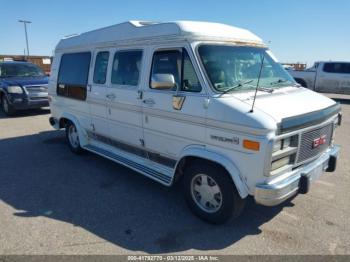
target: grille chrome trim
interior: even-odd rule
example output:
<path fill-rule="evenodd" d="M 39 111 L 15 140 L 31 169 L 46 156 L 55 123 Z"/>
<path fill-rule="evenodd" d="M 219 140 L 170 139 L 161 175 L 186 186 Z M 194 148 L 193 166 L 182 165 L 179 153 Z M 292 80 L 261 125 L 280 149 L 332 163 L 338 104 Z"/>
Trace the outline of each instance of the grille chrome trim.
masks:
<path fill-rule="evenodd" d="M 299 148 L 296 160 L 296 164 L 301 164 L 318 156 L 322 154 L 331 145 L 334 125 L 331 123 L 324 126 L 302 133 L 299 138 Z M 313 148 L 313 141 L 322 136 L 326 136 L 326 143 L 315 148 Z"/>
<path fill-rule="evenodd" d="M 36 100 L 43 99 L 47 99 L 48 95 L 48 86 L 47 84 L 43 84 L 41 85 L 30 85 L 24 86 L 24 89 L 30 100 Z"/>

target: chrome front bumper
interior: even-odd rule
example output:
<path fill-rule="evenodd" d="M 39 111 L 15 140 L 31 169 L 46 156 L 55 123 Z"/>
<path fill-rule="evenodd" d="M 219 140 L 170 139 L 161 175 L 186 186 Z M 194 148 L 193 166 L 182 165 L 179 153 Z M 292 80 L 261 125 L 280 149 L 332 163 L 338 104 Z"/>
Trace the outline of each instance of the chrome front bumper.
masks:
<path fill-rule="evenodd" d="M 298 193 L 307 193 L 310 183 L 317 179 L 318 175 L 316 171 L 322 170 L 331 172 L 335 170 L 337 160 L 340 147 L 338 146 L 334 146 L 330 148 L 317 159 L 301 167 L 294 170 L 284 179 L 275 183 L 260 184 L 256 185 L 254 197 L 256 202 L 260 204 L 268 206 L 272 206 L 277 205 L 289 198 Z"/>

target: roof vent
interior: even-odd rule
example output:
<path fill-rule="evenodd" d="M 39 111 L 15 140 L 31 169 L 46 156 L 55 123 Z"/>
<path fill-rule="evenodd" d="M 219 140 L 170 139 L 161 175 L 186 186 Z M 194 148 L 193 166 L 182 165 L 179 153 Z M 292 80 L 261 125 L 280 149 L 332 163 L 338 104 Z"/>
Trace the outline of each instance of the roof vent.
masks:
<path fill-rule="evenodd" d="M 132 24 L 137 27 L 146 26 L 148 26 L 158 24 L 161 22 L 151 21 L 128 21 Z"/>
<path fill-rule="evenodd" d="M 62 38 L 65 39 L 66 39 L 80 35 L 78 33 L 74 33 L 74 34 L 67 35 Z"/>

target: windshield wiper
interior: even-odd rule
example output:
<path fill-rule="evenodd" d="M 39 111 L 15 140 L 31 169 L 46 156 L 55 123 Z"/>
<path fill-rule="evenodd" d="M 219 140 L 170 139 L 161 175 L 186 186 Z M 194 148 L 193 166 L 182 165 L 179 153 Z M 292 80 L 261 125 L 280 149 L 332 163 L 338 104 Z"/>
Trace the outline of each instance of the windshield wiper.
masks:
<path fill-rule="evenodd" d="M 289 82 L 289 80 L 283 79 L 278 79 L 277 81 L 271 82 L 270 81 L 270 85 L 273 85 L 281 83 Z"/>
<path fill-rule="evenodd" d="M 257 89 L 258 91 L 262 91 L 270 93 L 273 93 L 274 91 L 274 89 L 270 88 L 262 87 L 258 87 Z"/>
<path fill-rule="evenodd" d="M 292 86 L 296 87 L 300 87 L 300 86 L 299 84 L 289 80 L 285 79 L 280 79 L 274 82 L 271 82 L 270 85 L 274 85 L 276 84 L 289 82 Z"/>
<path fill-rule="evenodd" d="M 241 82 L 238 84 L 234 86 L 229 88 L 226 90 L 221 93 L 224 94 L 225 94 L 239 87 L 241 87 L 245 85 L 246 84 L 253 82 L 255 80 L 247 80 L 249 81 Z"/>

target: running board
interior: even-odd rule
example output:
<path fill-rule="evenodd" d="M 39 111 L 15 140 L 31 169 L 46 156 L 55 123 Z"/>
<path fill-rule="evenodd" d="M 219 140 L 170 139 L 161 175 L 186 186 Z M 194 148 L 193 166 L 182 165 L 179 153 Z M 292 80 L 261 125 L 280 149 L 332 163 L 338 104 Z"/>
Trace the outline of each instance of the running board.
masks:
<path fill-rule="evenodd" d="M 146 166 L 119 155 L 116 154 L 109 151 L 93 145 L 89 144 L 84 146 L 84 150 L 85 149 L 92 152 L 107 158 L 134 170 L 164 185 L 169 186 L 171 185 L 172 178 L 166 175 Z"/>

